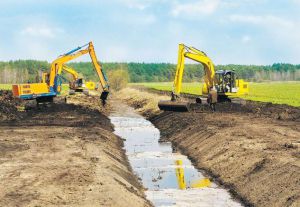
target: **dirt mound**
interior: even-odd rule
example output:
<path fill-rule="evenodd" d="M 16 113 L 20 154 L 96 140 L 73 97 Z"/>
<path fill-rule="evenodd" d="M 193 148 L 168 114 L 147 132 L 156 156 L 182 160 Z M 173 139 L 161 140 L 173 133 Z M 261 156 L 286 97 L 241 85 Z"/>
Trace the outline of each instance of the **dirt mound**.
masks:
<path fill-rule="evenodd" d="M 15 99 L 13 96 L 11 91 L 4 90 L 0 90 L 0 121 L 6 121 L 19 119 L 22 115 L 23 114 L 19 112 L 17 107 L 20 103 L 20 101 Z"/>
<path fill-rule="evenodd" d="M 281 104 L 274 104 L 270 103 L 260 102 L 245 100 L 237 98 L 233 98 L 231 103 L 227 102 L 228 103 L 218 103 L 218 111 L 223 112 L 227 112 L 231 113 L 235 112 L 248 113 L 255 114 L 256 117 L 266 117 L 274 119 L 283 120 L 296 121 L 300 121 L 300 107 L 295 107 L 287 105 Z M 169 96 L 167 99 L 161 99 L 164 100 L 168 100 L 170 96 L 170 92 L 166 91 L 158 91 L 160 90 L 146 88 L 142 86 L 134 86 L 134 91 L 141 91 L 141 93 L 145 93 L 158 94 L 164 97 Z M 189 94 L 181 93 L 181 97 L 192 102 L 195 102 L 195 99 L 199 96 Z M 143 107 L 143 103 L 136 99 L 134 101 L 136 106 Z M 156 99 L 158 98 L 156 95 Z"/>
<path fill-rule="evenodd" d="M 257 117 L 264 117 L 271 118 L 277 120 L 299 121 L 300 121 L 300 108 L 298 107 L 294 107 L 286 105 L 281 105 L 269 103 L 256 102 L 252 101 L 247 101 L 238 99 L 236 100 L 232 100 L 235 102 L 229 103 L 218 103 L 217 105 L 217 109 L 219 112 L 223 112 L 230 113 L 239 112 L 245 114 L 252 114 L 256 116 Z"/>

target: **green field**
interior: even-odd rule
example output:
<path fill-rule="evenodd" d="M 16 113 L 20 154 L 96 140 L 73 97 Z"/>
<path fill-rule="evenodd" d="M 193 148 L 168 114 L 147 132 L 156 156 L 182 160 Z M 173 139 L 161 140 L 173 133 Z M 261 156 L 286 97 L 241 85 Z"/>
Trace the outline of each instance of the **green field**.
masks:
<path fill-rule="evenodd" d="M 267 82 L 265 83 L 250 83 L 249 89 L 250 87 L 249 95 L 243 96 L 241 97 L 245 99 L 257 101 L 277 103 L 278 104 L 286 104 L 294 106 L 300 106 L 300 82 Z M 160 90 L 171 91 L 173 83 L 171 82 L 166 82 L 162 83 L 132 83 L 129 85 L 142 85 L 146 87 L 155 89 Z M 187 93 L 192 94 L 201 95 L 201 90 L 202 84 L 196 83 L 183 83 L 182 90 L 183 93 Z"/>

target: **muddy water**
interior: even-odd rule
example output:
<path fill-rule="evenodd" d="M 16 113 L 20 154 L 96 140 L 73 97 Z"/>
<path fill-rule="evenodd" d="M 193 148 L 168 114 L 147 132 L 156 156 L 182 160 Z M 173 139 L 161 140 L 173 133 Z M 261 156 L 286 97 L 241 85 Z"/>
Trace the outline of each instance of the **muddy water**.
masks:
<path fill-rule="evenodd" d="M 124 143 L 127 156 L 134 171 L 141 180 L 146 190 L 146 197 L 156 206 L 181 206 L 222 207 L 226 206 L 231 207 L 238 207 L 243 205 L 232 199 L 228 191 L 218 186 L 212 182 L 200 172 L 196 170 L 187 157 L 178 152 L 174 152 L 170 143 L 159 143 L 160 134 L 159 130 L 154 127 L 152 123 L 135 113 L 133 109 L 125 105 L 119 105 L 111 115 L 110 118 L 115 127 L 114 133 L 126 140 Z"/>

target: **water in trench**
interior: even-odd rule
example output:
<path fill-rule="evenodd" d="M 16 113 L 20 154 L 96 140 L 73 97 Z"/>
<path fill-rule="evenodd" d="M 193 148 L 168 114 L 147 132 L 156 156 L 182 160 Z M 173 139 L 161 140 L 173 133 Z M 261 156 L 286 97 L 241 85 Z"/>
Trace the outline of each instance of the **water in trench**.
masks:
<path fill-rule="evenodd" d="M 147 189 L 145 193 L 148 199 L 156 206 L 181 206 L 222 207 L 226 206 L 231 207 L 238 207 L 243 205 L 232 199 L 228 191 L 213 183 L 193 166 L 188 158 L 178 152 L 174 152 L 170 143 L 159 143 L 160 133 L 158 129 L 149 121 L 135 113 L 133 109 L 125 105 L 120 105 L 118 102 L 118 106 L 111 115 L 110 118 L 115 128 L 115 134 L 125 139 L 124 146 L 130 163 L 136 175 L 141 179 L 143 186 Z"/>

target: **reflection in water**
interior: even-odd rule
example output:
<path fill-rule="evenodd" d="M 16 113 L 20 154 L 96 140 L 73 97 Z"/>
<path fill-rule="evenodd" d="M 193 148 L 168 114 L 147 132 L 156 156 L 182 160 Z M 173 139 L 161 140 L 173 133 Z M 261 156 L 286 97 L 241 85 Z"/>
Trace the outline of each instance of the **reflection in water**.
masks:
<path fill-rule="evenodd" d="M 199 181 L 192 184 L 191 187 L 194 188 L 201 188 L 210 187 L 211 185 L 211 181 L 207 178 L 206 178 L 199 180 Z"/>
<path fill-rule="evenodd" d="M 177 167 L 175 168 L 177 180 L 178 186 L 179 189 L 184 190 L 186 189 L 186 186 L 184 174 L 184 168 L 182 166 L 182 160 L 176 160 L 175 163 Z M 208 178 L 204 178 L 197 181 L 192 182 L 190 188 L 202 188 L 209 187 L 211 186 L 211 182 Z"/>
<path fill-rule="evenodd" d="M 170 143 L 159 143 L 160 134 L 159 130 L 154 127 L 152 123 L 137 115 L 132 111 L 128 111 L 129 107 L 127 109 L 120 107 L 115 115 L 110 116 L 111 120 L 115 127 L 114 133 L 125 139 L 124 146 L 130 163 L 134 171 L 141 180 L 144 186 L 147 190 L 145 193 L 148 199 L 156 206 L 178 206 L 225 207 L 240 207 L 241 205 L 232 199 L 227 191 L 210 182 L 208 178 L 204 177 L 202 173 L 197 171 L 187 157 L 177 152 L 173 152 L 172 147 Z"/>
<path fill-rule="evenodd" d="M 183 190 L 187 188 L 186 187 L 184 175 L 184 170 L 182 166 L 182 160 L 176 160 L 175 162 L 177 166 L 175 170 L 176 172 L 177 180 L 179 189 Z"/>

